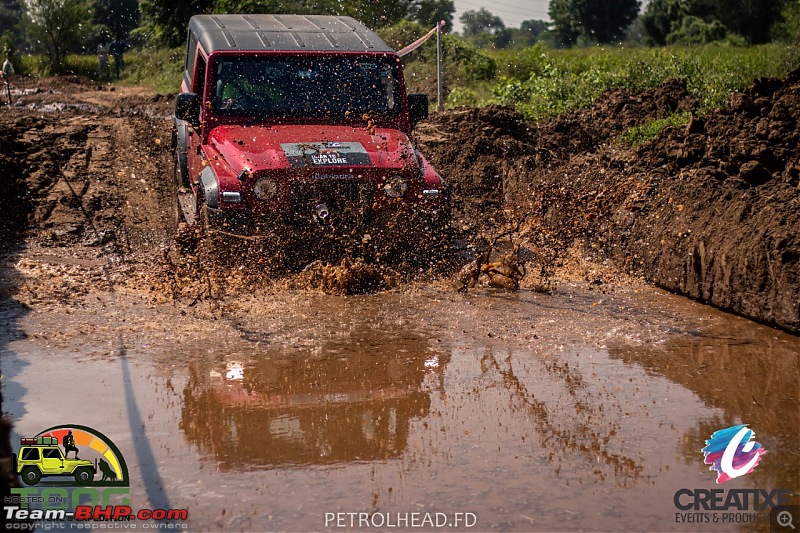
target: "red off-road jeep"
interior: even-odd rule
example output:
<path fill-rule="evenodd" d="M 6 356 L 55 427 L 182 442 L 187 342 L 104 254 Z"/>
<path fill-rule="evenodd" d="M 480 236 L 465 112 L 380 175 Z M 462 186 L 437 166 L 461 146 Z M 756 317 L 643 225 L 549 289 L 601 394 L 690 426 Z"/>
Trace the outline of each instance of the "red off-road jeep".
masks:
<path fill-rule="evenodd" d="M 408 139 L 414 124 L 428 116 L 428 100 L 425 94 L 406 94 L 401 61 L 395 52 L 372 31 L 350 17 L 283 15 L 198 15 L 190 20 L 184 78 L 175 106 L 173 141 L 179 196 L 186 219 L 234 233 L 255 234 L 276 229 L 301 232 L 321 227 L 343 232 L 368 234 L 371 226 L 401 228 L 423 240 L 442 233 L 449 208 L 443 180 Z"/>

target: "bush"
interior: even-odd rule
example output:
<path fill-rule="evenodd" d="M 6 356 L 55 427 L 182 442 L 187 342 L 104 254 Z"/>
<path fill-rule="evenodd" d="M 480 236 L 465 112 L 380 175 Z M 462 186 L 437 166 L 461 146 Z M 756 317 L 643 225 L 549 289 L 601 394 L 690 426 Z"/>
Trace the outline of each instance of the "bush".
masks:
<path fill-rule="evenodd" d="M 667 36 L 667 44 L 696 45 L 705 44 L 724 39 L 726 35 L 727 30 L 723 24 L 716 20 L 708 23 L 697 17 L 693 16 L 685 16 L 681 21 L 680 27 Z"/>
<path fill-rule="evenodd" d="M 125 69 L 121 74 L 120 82 L 125 84 L 148 85 L 153 86 L 156 91 L 163 94 L 172 94 L 178 91 L 181 83 L 185 49 L 182 47 L 173 49 L 165 48 L 151 48 L 131 51 L 125 55 Z M 69 55 L 64 59 L 63 74 L 83 76 L 94 80 L 98 80 L 98 60 L 96 55 Z M 52 75 L 47 57 L 40 55 L 27 55 L 20 58 L 19 65 L 16 72 L 38 76 Z M 110 65 L 113 79 L 114 66 L 111 58 Z"/>
<path fill-rule="evenodd" d="M 606 89 L 625 88 L 639 90 L 653 87 L 669 78 L 686 79 L 688 89 L 698 100 L 703 111 L 725 106 L 731 92 L 743 90 L 757 77 L 768 76 L 780 77 L 800 64 L 800 49 L 779 44 L 764 45 L 741 48 L 716 44 L 701 47 L 672 47 L 648 49 L 607 49 L 598 47 L 580 50 L 537 50 L 538 55 L 528 55 L 529 63 L 514 60 L 518 57 L 525 57 L 524 53 L 513 56 L 506 54 L 506 71 L 520 76 L 530 72 L 529 77 L 521 79 L 511 75 L 501 76 L 493 85 L 489 97 L 480 100 L 483 105 L 496 103 L 513 106 L 531 120 L 573 111 L 578 108 L 591 105 Z"/>
<path fill-rule="evenodd" d="M 447 107 L 467 106 L 474 107 L 478 105 L 479 99 L 475 91 L 468 88 L 461 87 L 457 87 L 452 89 L 447 97 L 446 101 Z"/>
<path fill-rule="evenodd" d="M 418 23 L 406 20 L 404 20 L 394 25 L 378 29 L 376 32 L 385 42 L 395 50 L 399 50 L 425 35 L 429 30 L 424 28 Z M 419 49 L 406 56 L 406 60 L 415 59 L 418 54 L 421 54 Z"/>
<path fill-rule="evenodd" d="M 180 90 L 185 56 L 185 48 L 169 48 L 153 47 L 134 51 L 126 55 L 125 61 L 126 67 L 124 78 L 125 84 L 141 84 L 153 86 L 157 92 L 164 94 L 175 94 Z"/>

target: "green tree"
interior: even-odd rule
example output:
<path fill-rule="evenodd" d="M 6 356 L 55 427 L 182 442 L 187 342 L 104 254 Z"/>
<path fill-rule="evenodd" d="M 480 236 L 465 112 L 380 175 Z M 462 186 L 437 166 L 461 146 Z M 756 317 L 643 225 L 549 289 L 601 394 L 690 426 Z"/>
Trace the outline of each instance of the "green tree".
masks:
<path fill-rule="evenodd" d="M 138 0 L 95 0 L 95 11 L 94 22 L 101 27 L 103 32 L 114 38 L 118 33 L 125 37 L 135 28 L 139 25 L 140 17 L 139 4 Z"/>
<path fill-rule="evenodd" d="M 548 9 L 548 13 L 552 21 L 554 38 L 557 46 L 564 48 L 568 48 L 576 44 L 578 38 L 581 34 L 582 30 L 580 26 L 580 16 L 575 5 L 574 0 L 550 0 Z"/>
<path fill-rule="evenodd" d="M 667 38 L 672 31 L 679 25 L 681 20 L 688 13 L 688 7 L 683 0 L 651 0 L 645 10 L 641 17 L 642 24 L 645 34 L 645 40 L 646 44 L 664 46 L 667 42 Z"/>
<path fill-rule="evenodd" d="M 640 0 L 619 0 L 612 2 L 605 0 L 551 0 L 549 7 L 549 13 L 554 25 L 555 30 L 565 47 L 575 43 L 578 36 L 583 36 L 587 39 L 603 44 L 621 41 L 625 36 L 625 31 L 638 14 L 641 4 Z"/>
<path fill-rule="evenodd" d="M 20 45 L 23 35 L 22 29 L 23 13 L 23 7 L 20 0 L 0 0 L 0 36 L 6 36 L 8 41 L 16 45 Z"/>
<path fill-rule="evenodd" d="M 505 25 L 500 17 L 493 14 L 484 7 L 479 10 L 467 10 L 460 16 L 460 20 L 464 28 L 463 33 L 465 37 L 474 37 L 484 33 L 488 33 L 494 35 L 501 31 L 505 30 Z"/>
<path fill-rule="evenodd" d="M 800 0 L 791 0 L 786 2 L 782 15 L 781 20 L 773 26 L 773 37 L 778 40 L 785 41 L 800 40 Z"/>
<path fill-rule="evenodd" d="M 375 29 L 393 25 L 404 19 L 411 19 L 414 6 L 414 0 L 358 0 L 355 2 L 345 4 L 347 13 L 360 21 L 370 28 Z"/>
<path fill-rule="evenodd" d="M 391 26 L 379 29 L 376 33 L 390 46 L 395 50 L 399 50 L 425 35 L 431 28 L 424 27 L 419 23 L 407 20 L 403 20 L 396 24 Z M 412 58 L 417 59 L 425 49 L 425 46 L 411 53 L 411 57 L 406 59 L 407 62 Z"/>
<path fill-rule="evenodd" d="M 532 46 L 548 37 L 549 33 L 549 23 L 539 20 L 527 20 L 522 22 L 520 28 L 509 28 L 507 31 L 511 37 L 509 46 L 517 49 L 521 49 Z"/>
<path fill-rule="evenodd" d="M 542 20 L 524 20 L 520 26 L 520 30 L 526 34 L 532 44 L 536 42 L 541 34 L 549 29 L 549 24 Z"/>
<path fill-rule="evenodd" d="M 219 14 L 230 13 L 255 14 L 312 14 L 333 15 L 352 14 L 359 10 L 357 3 L 350 3 L 346 6 L 336 0 L 317 0 L 313 2 L 308 2 L 288 0 L 214 0 L 212 11 Z"/>
<path fill-rule="evenodd" d="M 403 20 L 411 20 L 423 15 L 452 21 L 453 0 L 357 0 L 350 2 L 340 2 L 336 0 L 317 0 L 311 1 L 293 0 L 188 0 L 184 2 L 175 2 L 171 0 L 139 0 L 142 20 L 141 25 L 135 32 L 138 36 L 143 37 L 154 44 L 162 44 L 174 47 L 183 44 L 186 38 L 186 28 L 192 15 L 207 13 L 255 13 L 348 15 L 354 17 L 373 29 L 381 28 L 393 25 Z"/>
<path fill-rule="evenodd" d="M 689 11 L 691 15 L 697 16 L 710 23 L 717 19 L 730 31 L 745 37 L 749 43 L 754 44 L 764 43 L 770 41 L 770 32 L 773 25 L 781 20 L 781 12 L 786 2 L 782 0 L 691 0 Z"/>
<path fill-rule="evenodd" d="M 461 15 L 460 20 L 464 27 L 464 37 L 468 38 L 474 45 L 480 48 L 492 47 L 501 49 L 508 47 L 512 42 L 514 37 L 514 33 L 511 29 L 506 28 L 501 18 L 493 14 L 484 8 L 478 10 L 468 10 Z"/>
<path fill-rule="evenodd" d="M 771 37 L 772 28 L 780 24 L 784 18 L 782 11 L 788 2 L 794 2 L 798 0 L 651 0 L 642 16 L 642 20 L 648 43 L 662 45 L 669 41 L 676 42 L 693 41 L 704 36 L 710 38 L 719 34 L 717 26 L 722 25 L 728 31 L 742 36 L 749 42 L 753 44 L 768 42 Z M 669 35 L 674 32 L 679 33 L 670 40 Z M 688 17 L 693 20 L 684 21 Z"/>
<path fill-rule="evenodd" d="M 93 5 L 90 0 L 28 0 L 27 5 L 26 24 L 33 39 L 38 40 L 45 49 L 48 56 L 49 65 L 54 74 L 62 71 L 66 54 L 80 44 L 86 38 L 86 29 L 92 27 Z"/>
<path fill-rule="evenodd" d="M 186 0 L 182 2 L 175 2 L 168 0 L 140 0 L 141 24 L 133 33 L 138 37 L 142 38 L 152 44 L 159 44 L 171 47 L 176 47 L 185 43 L 186 39 L 188 22 L 192 15 L 210 13 L 214 5 L 214 0 Z"/>
<path fill-rule="evenodd" d="M 454 0 L 420 0 L 413 5 L 412 14 L 412 18 L 421 24 L 425 27 L 432 28 L 443 19 L 445 21 L 444 32 L 451 32 L 453 27 L 453 21 L 455 10 Z"/>
<path fill-rule="evenodd" d="M 724 39 L 726 35 L 727 31 L 724 25 L 717 20 L 706 22 L 698 17 L 689 15 L 682 18 L 679 26 L 667 36 L 667 44 L 699 45 Z"/>

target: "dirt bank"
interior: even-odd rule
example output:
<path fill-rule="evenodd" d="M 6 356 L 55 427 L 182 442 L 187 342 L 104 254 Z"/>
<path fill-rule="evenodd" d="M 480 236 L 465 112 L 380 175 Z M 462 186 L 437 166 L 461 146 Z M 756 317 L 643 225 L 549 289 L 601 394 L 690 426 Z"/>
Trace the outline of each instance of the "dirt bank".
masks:
<path fill-rule="evenodd" d="M 796 127 L 800 116 L 800 70 L 781 80 L 760 80 L 744 93 L 732 95 L 728 108 L 691 121 L 686 127 L 664 129 L 655 139 L 635 149 L 618 139 L 630 127 L 670 115 L 679 110 L 694 111 L 694 101 L 682 82 L 671 80 L 652 90 L 636 93 L 622 90 L 607 92 L 592 108 L 536 125 L 526 126 L 522 118 L 509 109 L 493 108 L 457 111 L 436 115 L 420 131 L 419 140 L 435 165 L 450 181 L 462 219 L 498 212 L 501 207 L 533 228 L 532 243 L 557 262 L 576 241 L 597 262 L 609 260 L 618 268 L 644 278 L 664 288 L 789 331 L 800 333 L 800 190 L 798 184 L 800 157 Z"/>

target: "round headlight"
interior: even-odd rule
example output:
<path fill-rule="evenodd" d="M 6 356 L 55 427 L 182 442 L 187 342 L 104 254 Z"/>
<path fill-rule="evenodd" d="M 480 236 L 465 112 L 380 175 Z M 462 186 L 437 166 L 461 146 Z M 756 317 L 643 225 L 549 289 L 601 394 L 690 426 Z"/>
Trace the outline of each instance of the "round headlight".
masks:
<path fill-rule="evenodd" d="M 408 182 L 402 175 L 392 175 L 385 181 L 384 188 L 385 195 L 391 198 L 398 198 L 403 196 L 408 189 Z"/>
<path fill-rule="evenodd" d="M 260 178 L 254 185 L 254 193 L 257 199 L 262 200 L 270 200 L 278 193 L 278 185 L 273 179 L 264 177 L 266 178 Z"/>

